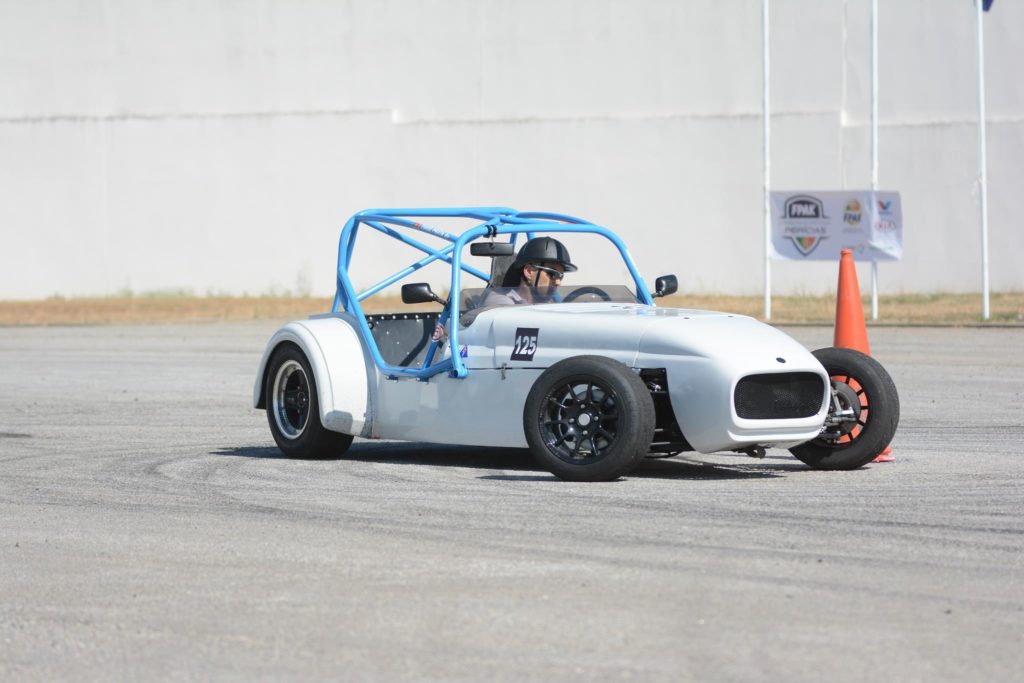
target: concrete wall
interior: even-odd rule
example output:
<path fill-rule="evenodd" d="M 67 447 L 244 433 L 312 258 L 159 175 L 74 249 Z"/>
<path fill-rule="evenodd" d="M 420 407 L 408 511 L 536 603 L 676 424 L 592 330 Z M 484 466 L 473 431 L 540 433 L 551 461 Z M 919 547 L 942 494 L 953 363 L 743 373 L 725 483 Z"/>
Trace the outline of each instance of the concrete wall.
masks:
<path fill-rule="evenodd" d="M 574 0 L 337 0 L 61 0 L 0 2 L 0 299 L 185 289 L 198 293 L 333 292 L 336 235 L 347 215 L 370 206 L 506 205 L 578 214 L 613 228 L 625 237 L 646 276 L 678 272 L 683 291 L 759 294 L 762 284 L 761 3 L 756 0 Z M 880 266 L 880 291 L 980 291 L 974 5 L 968 0 L 881 1 L 881 186 L 904 193 L 905 260 Z M 869 0 L 774 0 L 772 11 L 773 186 L 777 189 L 837 189 L 869 186 Z M 1003 0 L 986 17 L 992 288 L 1024 290 L 1024 239 L 1014 198 L 1024 186 L 1024 6 Z M 835 266 L 773 261 L 774 291 L 824 293 L 834 289 Z M 396 263 L 396 245 L 367 242 L 364 264 Z M 581 244 L 572 255 L 596 268 L 612 267 L 609 257 Z"/>

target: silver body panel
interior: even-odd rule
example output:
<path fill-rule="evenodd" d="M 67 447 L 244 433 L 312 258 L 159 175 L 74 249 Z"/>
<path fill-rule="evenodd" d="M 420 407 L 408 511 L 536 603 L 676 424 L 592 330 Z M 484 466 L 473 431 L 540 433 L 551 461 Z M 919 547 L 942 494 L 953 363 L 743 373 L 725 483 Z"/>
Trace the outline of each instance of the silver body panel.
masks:
<path fill-rule="evenodd" d="M 311 363 L 317 381 L 325 427 L 370 437 L 469 445 L 526 447 L 522 419 L 527 394 L 539 375 L 554 363 L 573 356 L 595 354 L 613 358 L 635 369 L 665 368 L 674 416 L 690 444 L 700 452 L 736 449 L 754 445 L 789 447 L 818 436 L 827 412 L 827 393 L 824 389 L 818 414 L 802 419 L 744 419 L 737 416 L 732 399 L 738 380 L 749 374 L 816 372 L 828 387 L 826 371 L 808 350 L 780 331 L 748 317 L 715 312 L 653 307 L 639 304 L 583 303 L 528 306 L 504 306 L 481 311 L 469 326 L 460 329 L 460 345 L 465 346 L 468 377 L 460 380 L 440 374 L 425 381 L 387 379 L 369 359 L 349 315 L 291 323 L 273 338 L 264 357 L 264 365 L 276 342 L 288 338 L 321 359 Z M 535 349 L 529 359 L 512 360 L 518 330 L 537 329 Z M 338 324 L 350 327 L 348 333 L 338 329 Z M 347 419 L 351 427 L 338 429 Z"/>

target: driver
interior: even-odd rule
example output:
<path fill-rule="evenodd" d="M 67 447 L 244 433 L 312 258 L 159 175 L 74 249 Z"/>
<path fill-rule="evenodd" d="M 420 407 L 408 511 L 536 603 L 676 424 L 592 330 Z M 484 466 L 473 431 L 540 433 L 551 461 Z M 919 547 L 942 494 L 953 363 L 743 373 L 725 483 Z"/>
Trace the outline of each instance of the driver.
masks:
<path fill-rule="evenodd" d="M 576 271 L 577 267 L 572 263 L 567 248 L 559 241 L 550 237 L 537 237 L 526 242 L 519 251 L 513 264 L 507 271 L 501 284 L 505 291 L 489 290 L 483 305 L 488 306 L 518 304 L 545 303 L 553 298 L 562 280 L 565 273 Z"/>

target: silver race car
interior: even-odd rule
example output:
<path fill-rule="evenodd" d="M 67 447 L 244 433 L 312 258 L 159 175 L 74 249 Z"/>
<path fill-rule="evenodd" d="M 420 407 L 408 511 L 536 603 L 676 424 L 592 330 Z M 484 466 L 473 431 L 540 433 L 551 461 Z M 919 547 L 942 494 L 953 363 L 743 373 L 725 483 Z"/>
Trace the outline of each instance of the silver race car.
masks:
<path fill-rule="evenodd" d="M 769 447 L 784 448 L 814 469 L 855 469 L 873 460 L 893 438 L 900 414 L 896 386 L 879 362 L 851 349 L 825 348 L 812 353 L 780 331 L 743 315 L 655 306 L 654 299 L 677 291 L 676 276 L 661 276 L 650 293 L 620 237 L 605 228 L 571 216 L 490 208 L 366 210 L 349 219 L 340 236 L 336 294 L 332 312 L 285 324 L 268 342 L 257 374 L 253 402 L 266 411 L 272 436 L 286 456 L 301 458 L 341 457 L 355 436 L 462 445 L 528 447 L 542 467 L 567 480 L 611 480 L 629 473 L 645 456 L 697 452 L 738 451 L 760 458 Z M 632 280 L 629 284 L 559 286 L 563 274 L 575 269 L 563 244 L 551 236 L 585 232 L 606 239 L 618 251 Z M 359 293 L 348 276 L 360 230 L 380 232 L 422 252 L 424 256 Z M 428 283 L 405 282 L 401 289 L 405 304 L 437 303 L 439 310 L 366 315 L 362 302 L 433 262 L 450 263 L 451 278 L 448 296 L 435 295 Z M 420 222 L 469 218 L 473 226 L 458 234 Z M 471 255 L 491 265 L 484 271 L 462 258 L 467 245 Z M 445 243 L 439 248 L 423 243 L 423 234 Z M 463 287 L 463 275 L 475 277 L 480 286 Z"/>

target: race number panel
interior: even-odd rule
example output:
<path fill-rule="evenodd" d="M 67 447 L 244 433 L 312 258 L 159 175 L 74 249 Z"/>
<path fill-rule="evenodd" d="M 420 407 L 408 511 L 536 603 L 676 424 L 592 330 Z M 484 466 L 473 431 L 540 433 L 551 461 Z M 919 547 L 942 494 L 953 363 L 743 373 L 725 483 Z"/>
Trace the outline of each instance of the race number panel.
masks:
<path fill-rule="evenodd" d="M 537 349 L 539 328 L 517 328 L 512 353 L 510 359 L 514 361 L 532 361 Z"/>

